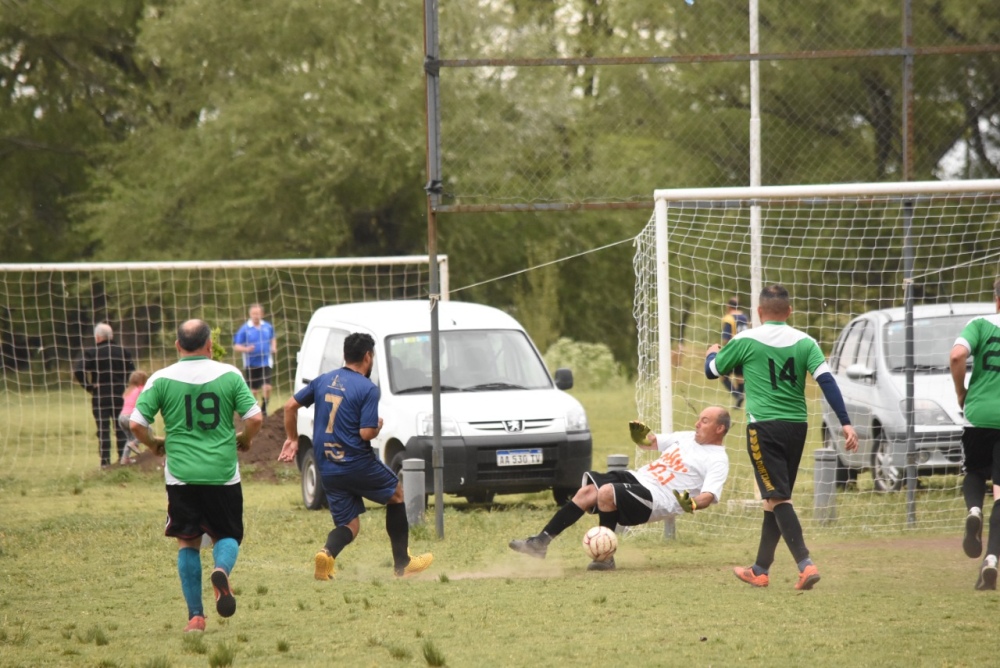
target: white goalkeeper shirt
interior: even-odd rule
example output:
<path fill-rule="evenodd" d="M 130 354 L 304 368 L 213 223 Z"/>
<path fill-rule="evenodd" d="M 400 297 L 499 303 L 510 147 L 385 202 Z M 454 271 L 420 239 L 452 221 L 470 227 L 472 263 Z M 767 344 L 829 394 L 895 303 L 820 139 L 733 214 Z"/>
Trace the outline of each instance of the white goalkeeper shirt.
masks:
<path fill-rule="evenodd" d="M 673 491 L 683 494 L 686 490 L 693 497 L 703 492 L 710 492 L 713 496 L 713 503 L 718 503 L 729 471 L 728 456 L 724 445 L 702 445 L 695 442 L 695 431 L 688 431 L 656 435 L 660 456 L 652 462 L 633 472 L 638 481 L 652 493 L 653 506 L 649 522 L 684 512 L 673 495 Z"/>

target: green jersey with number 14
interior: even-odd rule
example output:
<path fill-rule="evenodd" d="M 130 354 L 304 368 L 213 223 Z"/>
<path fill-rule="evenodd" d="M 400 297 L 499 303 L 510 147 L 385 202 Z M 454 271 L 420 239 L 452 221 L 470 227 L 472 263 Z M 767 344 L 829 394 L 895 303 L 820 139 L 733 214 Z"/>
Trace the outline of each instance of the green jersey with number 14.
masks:
<path fill-rule="evenodd" d="M 829 370 L 822 352 L 815 340 L 806 334 L 782 322 L 766 322 L 762 326 L 739 333 L 720 350 L 712 364 L 717 375 L 726 375 L 737 367 L 742 366 L 746 392 L 746 411 L 749 422 L 780 420 L 792 422 L 806 422 L 805 381 L 806 371 L 815 376 Z"/>
<path fill-rule="evenodd" d="M 973 357 L 973 367 L 964 407 L 965 416 L 974 427 L 1000 429 L 1000 314 L 995 315 L 976 317 L 965 326 L 955 344 L 965 346 Z"/>
<path fill-rule="evenodd" d="M 164 469 L 166 484 L 191 484 L 214 485 L 233 484 L 240 481 L 233 418 L 234 411 L 245 419 L 257 414 L 260 410 L 240 371 L 232 366 L 198 356 L 183 358 L 175 364 L 156 372 L 150 377 L 138 399 L 131 420 L 147 425 L 152 423 L 157 412 L 162 412 L 166 431 L 166 461 Z"/>

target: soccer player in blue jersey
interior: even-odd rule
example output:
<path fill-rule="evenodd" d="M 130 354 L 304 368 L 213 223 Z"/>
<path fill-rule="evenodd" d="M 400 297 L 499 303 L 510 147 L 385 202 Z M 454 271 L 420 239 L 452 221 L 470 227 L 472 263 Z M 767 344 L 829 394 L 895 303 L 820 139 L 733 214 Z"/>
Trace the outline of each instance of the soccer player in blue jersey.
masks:
<path fill-rule="evenodd" d="M 259 304 L 252 304 L 248 310 L 249 319 L 237 332 L 234 337 L 234 351 L 242 353 L 246 382 L 255 395 L 260 391 L 260 397 L 262 414 L 266 419 L 268 403 L 272 387 L 272 372 L 277 349 L 277 342 L 273 326 L 263 319 L 263 307 Z"/>
<path fill-rule="evenodd" d="M 747 395 L 747 447 L 762 500 L 764 513 L 757 558 L 752 567 L 734 567 L 734 574 L 741 580 L 756 587 L 767 587 L 777 545 L 783 538 L 798 565 L 799 576 L 795 589 L 809 590 L 821 579 L 805 544 L 801 524 L 790 501 L 807 435 L 807 413 L 805 397 L 805 376 L 807 372 L 816 380 L 842 425 L 847 451 L 857 449 L 857 436 L 850 422 L 841 393 L 816 341 L 806 334 L 786 325 L 792 311 L 788 289 L 776 284 L 764 288 L 760 295 L 758 312 L 762 326 L 736 334 L 723 349 L 717 344 L 710 346 L 706 353 L 705 372 L 708 379 L 715 379 L 742 365 Z"/>
<path fill-rule="evenodd" d="M 729 299 L 727 305 L 727 313 L 722 319 L 721 341 L 723 347 L 737 334 L 745 330 L 749 327 L 748 317 L 741 311 L 738 298 L 734 296 Z M 741 368 L 737 367 L 731 375 L 723 375 L 720 380 L 733 397 L 735 408 L 740 408 L 744 400 L 744 385 Z"/>
<path fill-rule="evenodd" d="M 297 410 L 303 406 L 315 405 L 313 444 L 317 465 L 335 527 L 329 534 L 325 546 L 315 556 L 315 578 L 324 581 L 334 578 L 335 560 L 342 550 L 357 537 L 360 527 L 359 515 L 365 512 L 364 498 L 386 506 L 385 526 L 391 543 L 395 575 L 402 577 L 421 572 L 430 566 L 433 556 L 429 553 L 413 557 L 408 553 L 408 526 L 401 481 L 377 456 L 369 441 L 377 437 L 383 421 L 378 416 L 379 388 L 369 379 L 374 363 L 374 339 L 368 334 L 352 333 L 344 341 L 345 366 L 319 376 L 288 400 L 284 407 L 284 424 L 287 436 L 278 461 L 293 462 L 298 449 Z"/>

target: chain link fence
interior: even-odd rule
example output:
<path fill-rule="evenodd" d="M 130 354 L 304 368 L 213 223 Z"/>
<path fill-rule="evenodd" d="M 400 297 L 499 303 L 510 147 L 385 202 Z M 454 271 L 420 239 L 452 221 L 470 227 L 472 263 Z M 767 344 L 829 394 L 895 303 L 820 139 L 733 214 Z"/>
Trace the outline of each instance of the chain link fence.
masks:
<path fill-rule="evenodd" d="M 440 153 L 442 196 L 434 210 L 443 212 L 649 207 L 654 188 L 750 184 L 750 60 L 760 62 L 761 182 L 765 185 L 808 183 L 981 178 L 1000 177 L 1000 7 L 995 0 L 869 0 L 859 3 L 831 3 L 818 0 L 759 0 L 759 55 L 750 55 L 750 5 L 726 0 L 661 1 L 523 0 L 469 4 L 442 0 L 438 8 L 440 56 L 427 65 L 440 73 Z"/>

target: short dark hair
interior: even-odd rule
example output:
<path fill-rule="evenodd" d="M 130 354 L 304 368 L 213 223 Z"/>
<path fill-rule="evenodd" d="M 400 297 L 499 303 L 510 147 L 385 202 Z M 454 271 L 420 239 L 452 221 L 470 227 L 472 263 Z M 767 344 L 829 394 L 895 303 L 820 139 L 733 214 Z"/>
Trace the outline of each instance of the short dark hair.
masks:
<path fill-rule="evenodd" d="M 728 300 L 728 306 L 731 308 L 739 308 L 739 302 L 738 298 L 734 297 L 733 297 Z"/>
<path fill-rule="evenodd" d="M 763 289 L 760 294 L 760 306 L 764 312 L 778 314 L 786 313 L 790 307 L 790 298 L 788 290 L 782 284 L 771 284 Z"/>
<path fill-rule="evenodd" d="M 374 353 L 375 342 L 372 336 L 366 333 L 355 332 L 347 336 L 344 342 L 344 357 L 345 363 L 351 364 L 358 363 L 364 360 L 365 355 L 370 352 Z"/>
<path fill-rule="evenodd" d="M 993 291 L 994 289 L 994 297 L 998 299 L 1000 299 L 1000 278 L 999 278 L 995 281 Z"/>
<path fill-rule="evenodd" d="M 207 323 L 201 320 L 193 319 L 183 323 L 178 327 L 177 336 L 178 343 L 183 350 L 187 352 L 195 352 L 203 348 L 208 341 L 211 335 L 211 329 Z"/>

